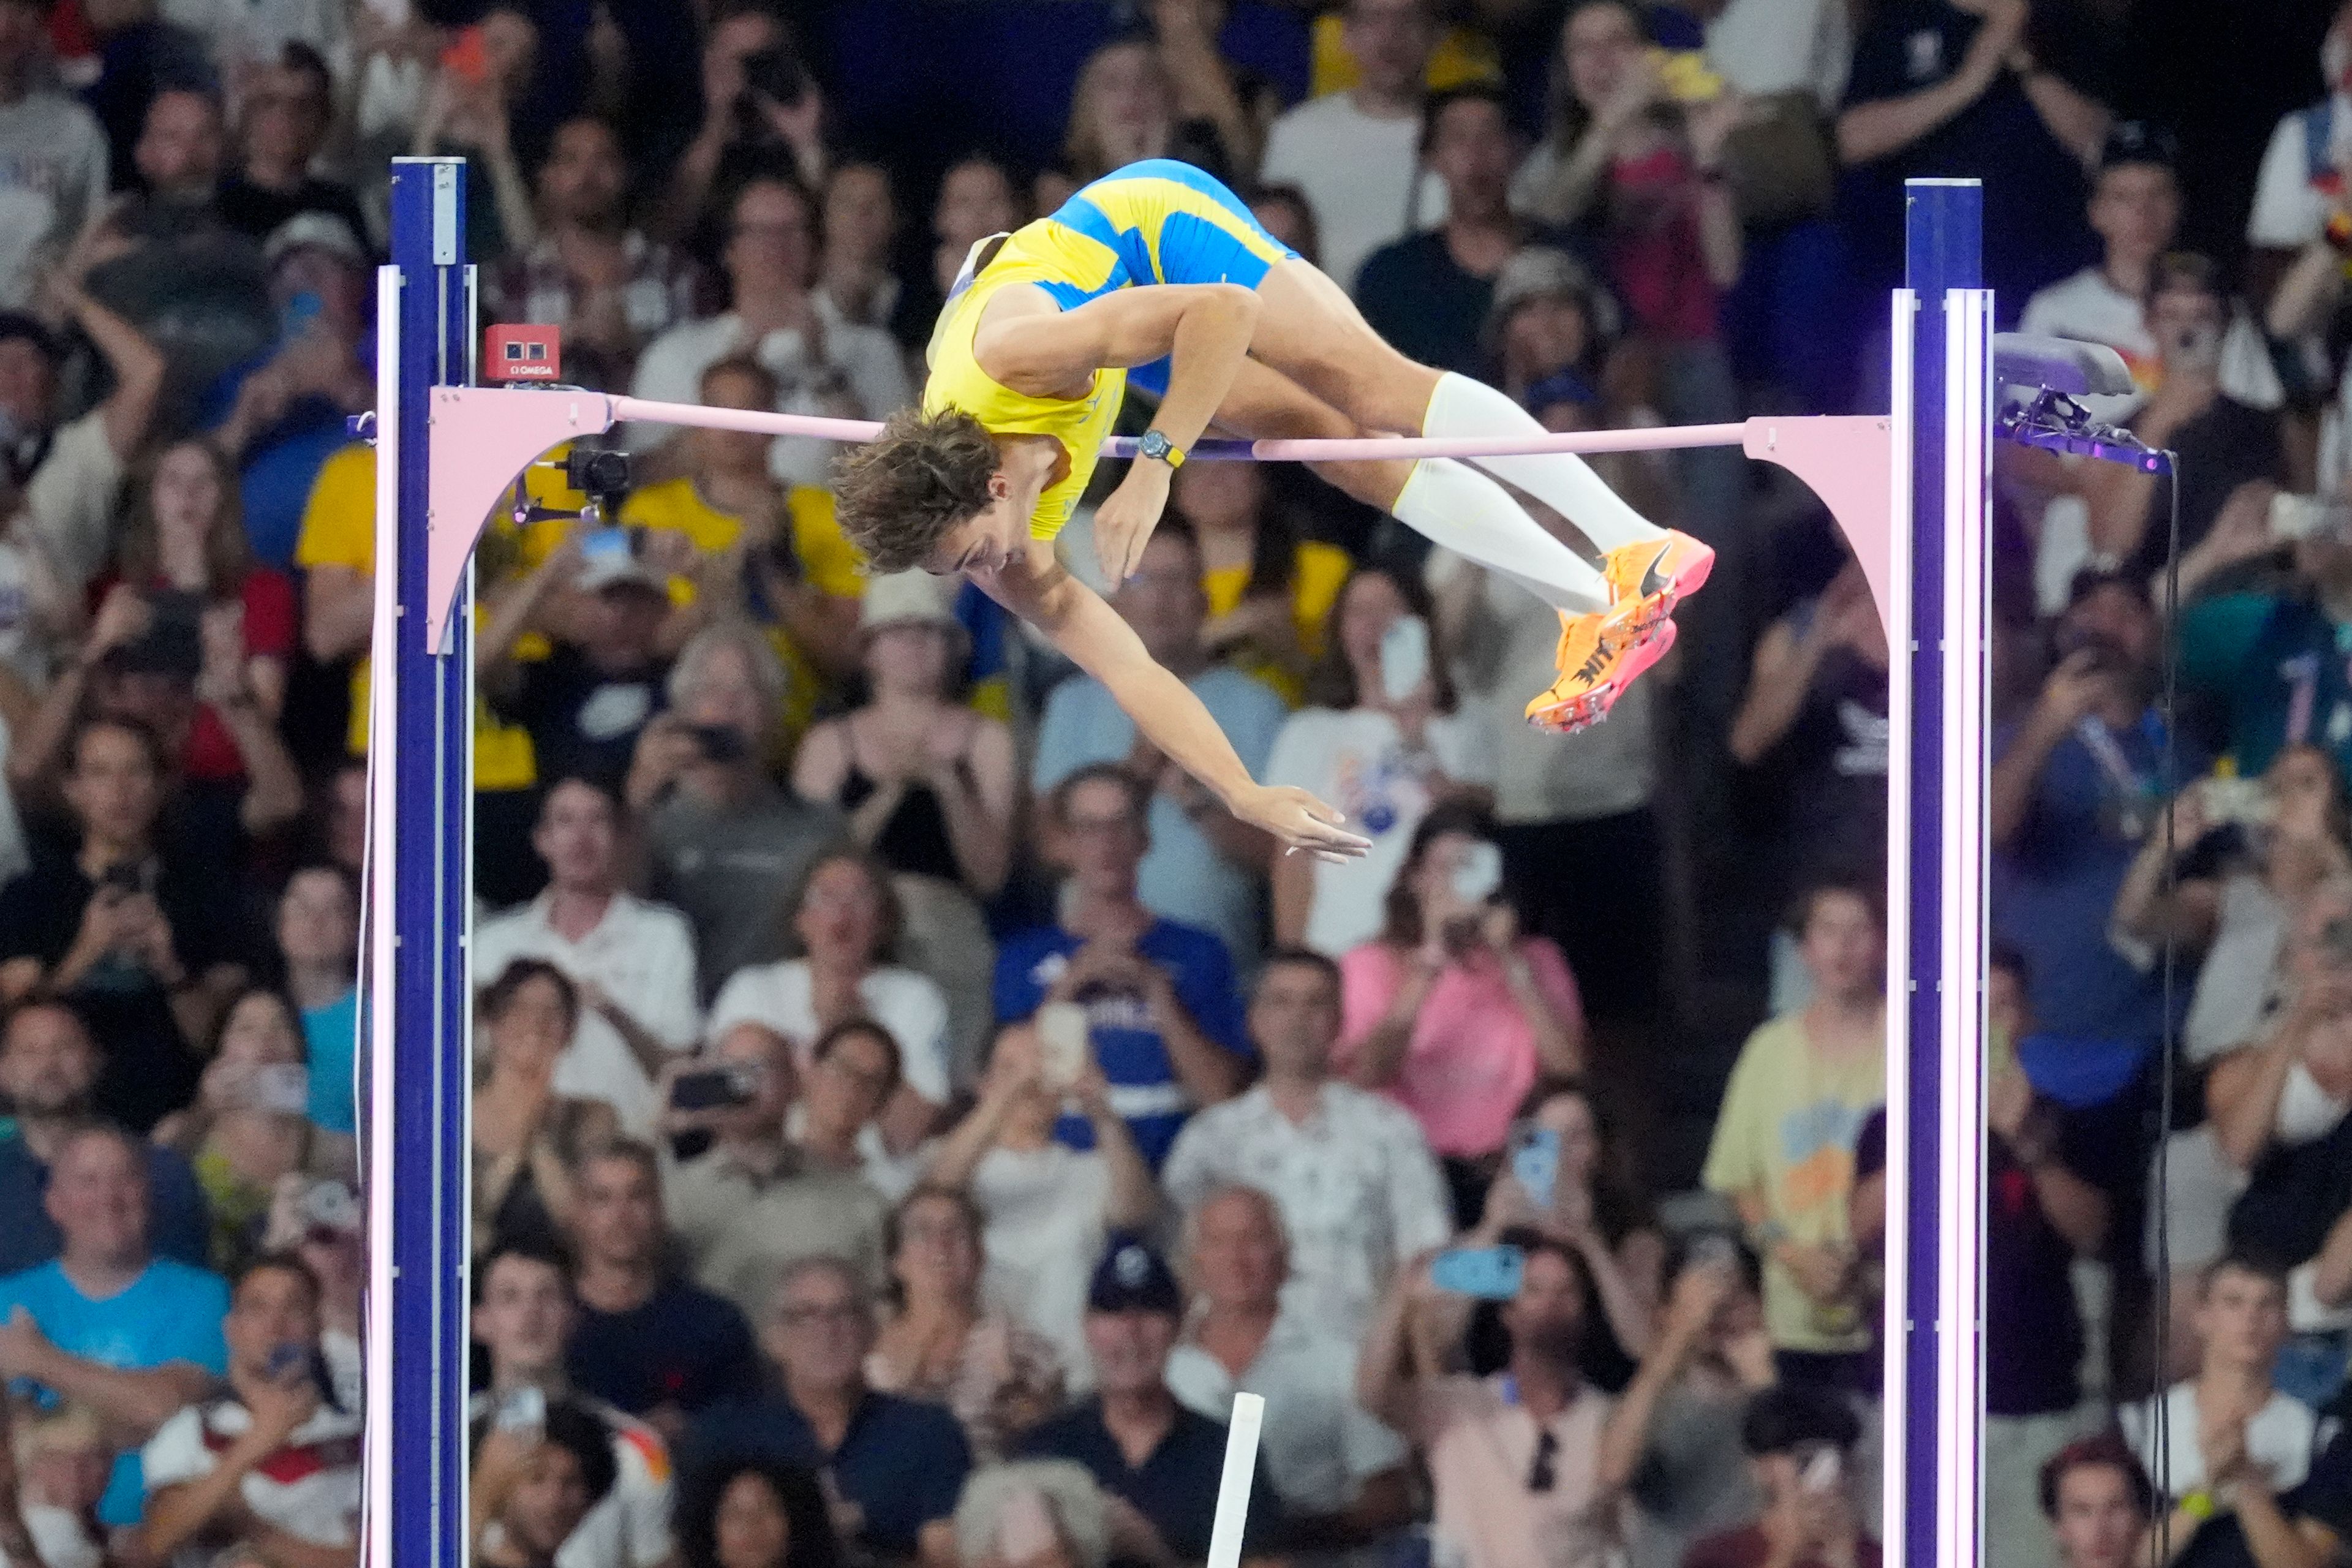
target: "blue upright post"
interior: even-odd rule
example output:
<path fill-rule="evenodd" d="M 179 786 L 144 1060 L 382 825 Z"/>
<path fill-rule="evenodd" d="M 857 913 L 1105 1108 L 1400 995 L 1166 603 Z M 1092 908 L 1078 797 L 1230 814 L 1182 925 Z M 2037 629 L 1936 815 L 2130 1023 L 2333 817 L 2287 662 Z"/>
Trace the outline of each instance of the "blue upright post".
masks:
<path fill-rule="evenodd" d="M 1908 538 L 1909 635 L 1895 666 L 1906 727 L 1895 736 L 1907 809 L 1895 855 L 1897 900 L 1890 1067 L 1890 1181 L 1901 1155 L 1903 1177 L 1890 1188 L 1890 1285 L 1888 1444 L 1902 1513 L 1885 1521 L 1900 1568 L 1974 1568 L 1980 1560 L 1981 1351 L 1982 993 L 1984 970 L 1986 487 L 1990 303 L 1981 274 L 1982 187 L 1974 180 L 1915 180 L 1906 184 L 1908 353 L 1898 343 L 1897 366 L 1908 360 L 1912 526 Z"/>
<path fill-rule="evenodd" d="M 371 1210 L 389 1213 L 390 1269 L 374 1275 L 390 1301 L 373 1306 L 371 1366 L 393 1373 L 371 1389 L 371 1507 L 386 1510 L 389 1535 L 372 1530 L 371 1542 L 392 1552 L 371 1568 L 458 1568 L 466 1562 L 467 1221 L 470 996 L 465 961 L 470 907 L 471 658 L 466 587 L 439 647 L 428 646 L 427 460 L 432 437 L 428 387 L 470 380 L 471 281 L 464 263 L 465 186 L 461 159 L 394 159 L 391 184 L 391 259 L 397 289 L 379 291 L 397 318 L 378 341 L 398 356 L 378 381 L 394 399 L 378 416 L 393 438 L 378 447 L 396 490 L 396 530 L 387 556 L 380 530 L 376 572 L 392 574 L 389 670 L 380 626 L 373 685 L 392 685 L 391 730 L 375 727 L 372 768 L 389 772 L 389 855 L 376 859 L 376 877 L 390 876 L 389 930 L 379 918 L 373 941 L 390 944 L 391 1034 L 376 1033 L 373 1050 L 390 1055 L 389 1070 L 377 1074 L 371 1166 Z M 387 792 L 376 789 L 378 837 L 383 838 Z"/>

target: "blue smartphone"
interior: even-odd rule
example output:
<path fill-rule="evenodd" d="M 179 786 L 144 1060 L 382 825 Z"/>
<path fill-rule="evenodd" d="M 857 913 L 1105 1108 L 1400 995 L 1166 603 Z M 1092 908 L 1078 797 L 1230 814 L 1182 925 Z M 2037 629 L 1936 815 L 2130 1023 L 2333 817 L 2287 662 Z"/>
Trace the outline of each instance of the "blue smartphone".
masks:
<path fill-rule="evenodd" d="M 1528 1126 L 1518 1135 L 1511 1157 L 1511 1173 L 1539 1210 L 1549 1208 L 1553 1201 L 1559 1160 L 1559 1137 L 1556 1129 Z"/>
<path fill-rule="evenodd" d="M 1480 1300 L 1505 1301 L 1517 1295 L 1524 1274 L 1525 1254 L 1521 1248 L 1508 1245 L 1481 1248 L 1457 1248 L 1440 1253 L 1431 1263 L 1431 1281 L 1440 1290 Z"/>
<path fill-rule="evenodd" d="M 304 290 L 295 294 L 286 301 L 280 311 L 279 334 L 281 342 L 289 342 L 302 333 L 319 318 L 323 310 L 323 300 L 316 291 Z"/>
<path fill-rule="evenodd" d="M 630 529 L 617 526 L 593 529 L 586 531 L 581 536 L 580 548 L 583 560 L 592 562 L 604 558 L 625 559 L 633 555 L 634 546 Z"/>

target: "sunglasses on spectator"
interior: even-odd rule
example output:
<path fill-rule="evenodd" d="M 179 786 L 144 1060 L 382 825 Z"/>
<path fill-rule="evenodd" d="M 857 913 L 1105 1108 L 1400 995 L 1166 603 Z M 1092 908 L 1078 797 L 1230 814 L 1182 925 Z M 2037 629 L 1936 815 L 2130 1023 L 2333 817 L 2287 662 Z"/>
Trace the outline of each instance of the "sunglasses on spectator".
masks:
<path fill-rule="evenodd" d="M 1533 1456 L 1527 1479 L 1527 1489 L 1533 1494 L 1548 1494 L 1554 1489 L 1557 1479 L 1557 1464 L 1559 1444 L 1557 1433 L 1548 1428 L 1542 1432 Z"/>

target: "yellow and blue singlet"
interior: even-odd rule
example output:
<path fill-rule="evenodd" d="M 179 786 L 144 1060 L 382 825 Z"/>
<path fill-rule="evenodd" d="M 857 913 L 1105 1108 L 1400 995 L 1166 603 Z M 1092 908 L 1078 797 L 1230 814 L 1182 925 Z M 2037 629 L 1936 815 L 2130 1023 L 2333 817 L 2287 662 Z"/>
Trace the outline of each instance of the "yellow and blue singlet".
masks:
<path fill-rule="evenodd" d="M 1033 285 L 1045 290 L 1065 311 L 1123 287 L 1232 282 L 1255 289 L 1275 264 L 1297 256 L 1265 229 L 1234 192 L 1193 166 L 1172 160 L 1150 160 L 1126 166 L 1080 189 L 1055 214 L 975 247 L 940 314 L 928 351 L 929 370 L 921 404 L 928 412 L 952 407 L 972 415 L 992 434 L 1053 436 L 1068 454 L 1068 473 L 1044 490 L 1030 523 L 1033 536 L 1050 539 L 1066 524 L 1092 476 L 1100 446 L 1112 431 L 1128 384 L 1164 395 L 1170 365 L 1166 358 L 1133 369 L 1097 368 L 1083 399 L 1032 396 L 990 378 L 973 357 L 973 338 L 987 300 L 1006 286 Z"/>

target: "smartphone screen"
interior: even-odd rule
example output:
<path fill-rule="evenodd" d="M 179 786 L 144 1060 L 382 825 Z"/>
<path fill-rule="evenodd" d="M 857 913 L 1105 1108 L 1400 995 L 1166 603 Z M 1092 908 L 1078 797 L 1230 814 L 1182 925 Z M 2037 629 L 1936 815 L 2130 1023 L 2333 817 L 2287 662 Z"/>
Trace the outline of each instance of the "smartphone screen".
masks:
<path fill-rule="evenodd" d="M 1085 1008 L 1076 1003 L 1046 1003 L 1038 1010 L 1037 1020 L 1042 1075 L 1048 1089 L 1066 1091 L 1084 1075 L 1090 1050 L 1087 1018 Z"/>

